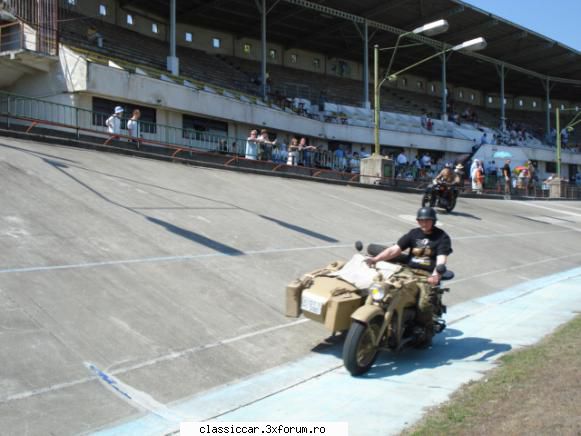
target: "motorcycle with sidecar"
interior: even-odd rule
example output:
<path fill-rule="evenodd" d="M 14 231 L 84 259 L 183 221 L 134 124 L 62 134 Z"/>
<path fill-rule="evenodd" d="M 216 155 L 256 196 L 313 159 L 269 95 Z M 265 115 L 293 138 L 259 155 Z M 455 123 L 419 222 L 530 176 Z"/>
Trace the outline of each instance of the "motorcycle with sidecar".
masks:
<path fill-rule="evenodd" d="M 426 334 L 426 326 L 417 321 L 417 312 L 418 292 L 412 292 L 413 286 L 408 286 L 401 280 L 426 280 L 427 276 L 418 275 L 411 278 L 402 279 L 397 273 L 402 269 L 407 259 L 406 254 L 387 262 L 378 262 L 373 268 L 366 264 L 364 255 L 356 254 L 348 261 L 335 261 L 323 268 L 307 273 L 287 286 L 286 316 L 298 317 L 301 313 L 307 318 L 322 324 L 334 334 L 338 332 L 347 332 L 343 350 L 343 361 L 346 368 L 352 375 L 359 375 L 368 371 L 375 361 L 380 351 L 400 351 L 407 347 L 424 348 L 431 343 L 431 336 Z M 450 289 L 437 285 L 432 288 L 434 315 L 432 331 L 439 334 L 447 326 L 442 318 L 447 308 L 442 302 L 442 295 Z M 386 246 L 371 243 L 367 248 L 367 253 L 373 257 L 384 250 Z M 453 272 L 440 265 L 438 271 L 444 280 L 451 280 L 454 276 Z M 355 246 L 359 252 L 363 249 L 363 244 L 358 241 Z"/>

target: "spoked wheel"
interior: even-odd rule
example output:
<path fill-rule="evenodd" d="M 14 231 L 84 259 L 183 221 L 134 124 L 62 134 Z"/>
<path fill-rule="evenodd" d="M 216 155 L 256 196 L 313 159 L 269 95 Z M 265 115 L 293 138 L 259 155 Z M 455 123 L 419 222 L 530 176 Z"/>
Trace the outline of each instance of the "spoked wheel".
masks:
<path fill-rule="evenodd" d="M 357 321 L 353 322 L 349 330 L 343 349 L 343 357 L 344 365 L 352 376 L 360 375 L 368 371 L 375 361 L 378 355 L 378 347 L 374 345 L 379 334 L 383 321 L 383 317 L 377 316 L 370 321 L 368 325 Z"/>

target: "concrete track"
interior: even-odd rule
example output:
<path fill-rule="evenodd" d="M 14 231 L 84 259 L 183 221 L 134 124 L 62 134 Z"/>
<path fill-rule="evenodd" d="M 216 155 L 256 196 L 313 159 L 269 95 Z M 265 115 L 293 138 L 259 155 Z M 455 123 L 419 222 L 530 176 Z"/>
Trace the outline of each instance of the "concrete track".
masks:
<path fill-rule="evenodd" d="M 328 335 L 320 325 L 284 318 L 284 288 L 289 281 L 334 259 L 351 257 L 353 240 L 390 243 L 413 225 L 420 195 L 371 190 L 192 167 L 137 158 L 0 138 L 0 338 L 0 427 L 5 434 L 76 434 L 104 428 L 150 410 L 305 356 Z M 523 202 L 460 198 L 456 213 L 439 215 L 441 226 L 453 236 L 454 251 L 449 265 L 458 275 L 446 300 L 451 306 L 537 278 L 573 268 L 580 264 L 581 205 L 576 202 Z M 103 382 L 97 371 L 102 369 L 140 394 L 141 401 L 131 401 Z"/>

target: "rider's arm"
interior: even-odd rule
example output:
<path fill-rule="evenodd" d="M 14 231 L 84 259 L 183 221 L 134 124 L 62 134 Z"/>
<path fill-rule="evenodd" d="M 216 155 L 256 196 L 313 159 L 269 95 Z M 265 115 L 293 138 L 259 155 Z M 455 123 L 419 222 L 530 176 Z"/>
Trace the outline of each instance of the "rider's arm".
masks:
<path fill-rule="evenodd" d="M 374 264 L 380 261 L 386 261 L 394 258 L 398 256 L 402 253 L 402 249 L 396 244 L 387 248 L 377 255 L 373 257 L 368 259 L 368 261 Z"/>
<path fill-rule="evenodd" d="M 440 265 L 445 265 L 447 261 L 447 255 L 438 255 L 436 259 L 436 268 L 434 268 L 434 270 L 432 274 L 428 279 L 428 283 L 433 284 L 431 285 L 436 285 L 440 282 L 441 278 L 441 276 L 437 271 L 437 266 Z"/>

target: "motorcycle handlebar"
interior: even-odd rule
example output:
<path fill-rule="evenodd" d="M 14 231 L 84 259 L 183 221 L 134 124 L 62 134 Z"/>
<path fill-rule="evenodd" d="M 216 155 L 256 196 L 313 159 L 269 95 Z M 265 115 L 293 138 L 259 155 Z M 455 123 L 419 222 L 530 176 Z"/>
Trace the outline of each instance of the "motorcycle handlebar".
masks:
<path fill-rule="evenodd" d="M 369 244 L 367 247 L 367 253 L 372 256 L 375 256 L 383 251 L 387 248 L 387 246 L 379 244 Z"/>

